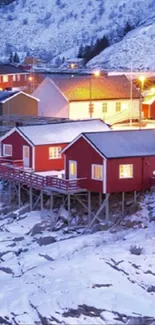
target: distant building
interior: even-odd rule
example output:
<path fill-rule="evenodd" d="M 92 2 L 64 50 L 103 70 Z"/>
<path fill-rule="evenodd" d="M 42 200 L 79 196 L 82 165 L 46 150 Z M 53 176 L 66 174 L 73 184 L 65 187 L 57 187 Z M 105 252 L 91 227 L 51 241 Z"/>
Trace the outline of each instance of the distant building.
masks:
<path fill-rule="evenodd" d="M 0 115 L 14 115 L 33 116 L 37 116 L 38 114 L 38 104 L 39 100 L 36 98 L 21 91 L 0 91 Z"/>
<path fill-rule="evenodd" d="M 27 66 L 31 66 L 40 64 L 41 63 L 40 59 L 32 56 L 29 56 L 25 58 L 23 64 Z"/>
<path fill-rule="evenodd" d="M 103 119 L 107 123 L 112 124 L 126 120 L 132 119 L 136 119 L 139 117 L 140 101 L 140 93 L 133 84 L 132 88 L 132 102 L 130 98 L 130 81 L 123 75 L 121 76 L 106 76 L 102 77 L 86 76 L 66 76 L 52 80 L 52 78 L 46 77 L 43 81 L 33 93 L 33 96 L 40 99 L 38 112 L 40 116 L 66 117 L 72 119 L 78 119 L 99 118 Z"/>
<path fill-rule="evenodd" d="M 85 66 L 84 59 L 82 58 L 77 58 L 73 59 L 67 59 L 65 63 L 66 63 L 67 67 L 67 68 L 72 69 L 76 69 L 83 68 Z"/>
<path fill-rule="evenodd" d="M 8 88 L 20 88 L 24 87 L 27 83 L 29 72 L 25 71 L 24 71 L 18 67 L 15 66 L 10 64 L 0 64 L 0 90 L 5 90 Z"/>

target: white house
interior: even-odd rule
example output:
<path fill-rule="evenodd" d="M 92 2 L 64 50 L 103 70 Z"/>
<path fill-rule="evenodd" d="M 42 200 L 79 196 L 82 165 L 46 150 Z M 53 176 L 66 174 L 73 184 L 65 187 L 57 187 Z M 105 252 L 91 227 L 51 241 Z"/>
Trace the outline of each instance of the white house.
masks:
<path fill-rule="evenodd" d="M 138 118 L 140 107 L 140 93 L 133 84 L 132 87 L 132 99 L 130 98 L 131 94 L 131 86 L 129 80 L 124 75 L 118 76 L 102 76 L 98 77 L 92 76 L 70 76 L 67 75 L 62 78 L 56 78 L 53 80 L 48 77 L 44 79 L 37 89 L 33 92 L 33 96 L 37 97 L 40 100 L 39 105 L 39 115 L 45 116 L 64 117 L 75 119 L 100 118 L 109 123 L 114 123 L 118 121 Z"/>

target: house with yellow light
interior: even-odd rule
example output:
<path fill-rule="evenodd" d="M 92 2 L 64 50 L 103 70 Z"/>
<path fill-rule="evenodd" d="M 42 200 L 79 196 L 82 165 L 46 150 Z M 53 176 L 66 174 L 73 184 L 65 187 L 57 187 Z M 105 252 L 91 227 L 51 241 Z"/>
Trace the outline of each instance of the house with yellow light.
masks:
<path fill-rule="evenodd" d="M 49 77 L 45 78 L 32 95 L 39 99 L 39 115 L 53 117 L 66 117 L 72 119 L 78 119 L 99 118 L 103 119 L 106 123 L 112 124 L 132 119 L 138 119 L 141 105 L 141 96 L 139 90 L 132 84 L 132 99 L 130 98 L 131 90 L 131 85 L 128 79 L 124 75 L 116 76 L 110 76 L 106 75 L 102 76 L 97 75 L 76 76 L 78 75 L 68 75 L 53 77 Z"/>

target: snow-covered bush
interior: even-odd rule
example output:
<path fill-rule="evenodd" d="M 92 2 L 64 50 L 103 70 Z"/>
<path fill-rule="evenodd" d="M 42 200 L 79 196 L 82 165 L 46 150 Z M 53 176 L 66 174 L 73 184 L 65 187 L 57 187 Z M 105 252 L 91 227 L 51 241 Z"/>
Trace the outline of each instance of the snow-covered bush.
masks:
<path fill-rule="evenodd" d="M 143 247 L 136 245 L 134 246 L 130 246 L 130 253 L 134 255 L 141 255 L 143 252 Z"/>
<path fill-rule="evenodd" d="M 28 19 L 26 17 L 23 21 L 23 25 L 27 25 L 28 23 Z"/>

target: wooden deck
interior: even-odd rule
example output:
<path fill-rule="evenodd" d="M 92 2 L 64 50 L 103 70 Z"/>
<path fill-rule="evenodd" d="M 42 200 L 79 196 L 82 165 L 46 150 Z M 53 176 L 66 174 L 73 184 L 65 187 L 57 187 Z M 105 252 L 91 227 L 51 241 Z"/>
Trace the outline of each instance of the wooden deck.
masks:
<path fill-rule="evenodd" d="M 6 159 L 3 159 L 3 163 L 1 159 L 0 162 L 0 177 L 1 179 L 16 183 L 20 183 L 22 186 L 26 186 L 30 188 L 33 188 L 37 190 L 49 191 L 53 192 L 66 193 L 74 193 L 79 192 L 86 191 L 88 190 L 84 187 L 85 183 L 85 179 L 66 180 L 57 177 L 47 176 L 43 176 L 36 174 L 31 171 L 26 171 L 23 167 L 22 161 L 17 160 L 11 162 Z"/>

